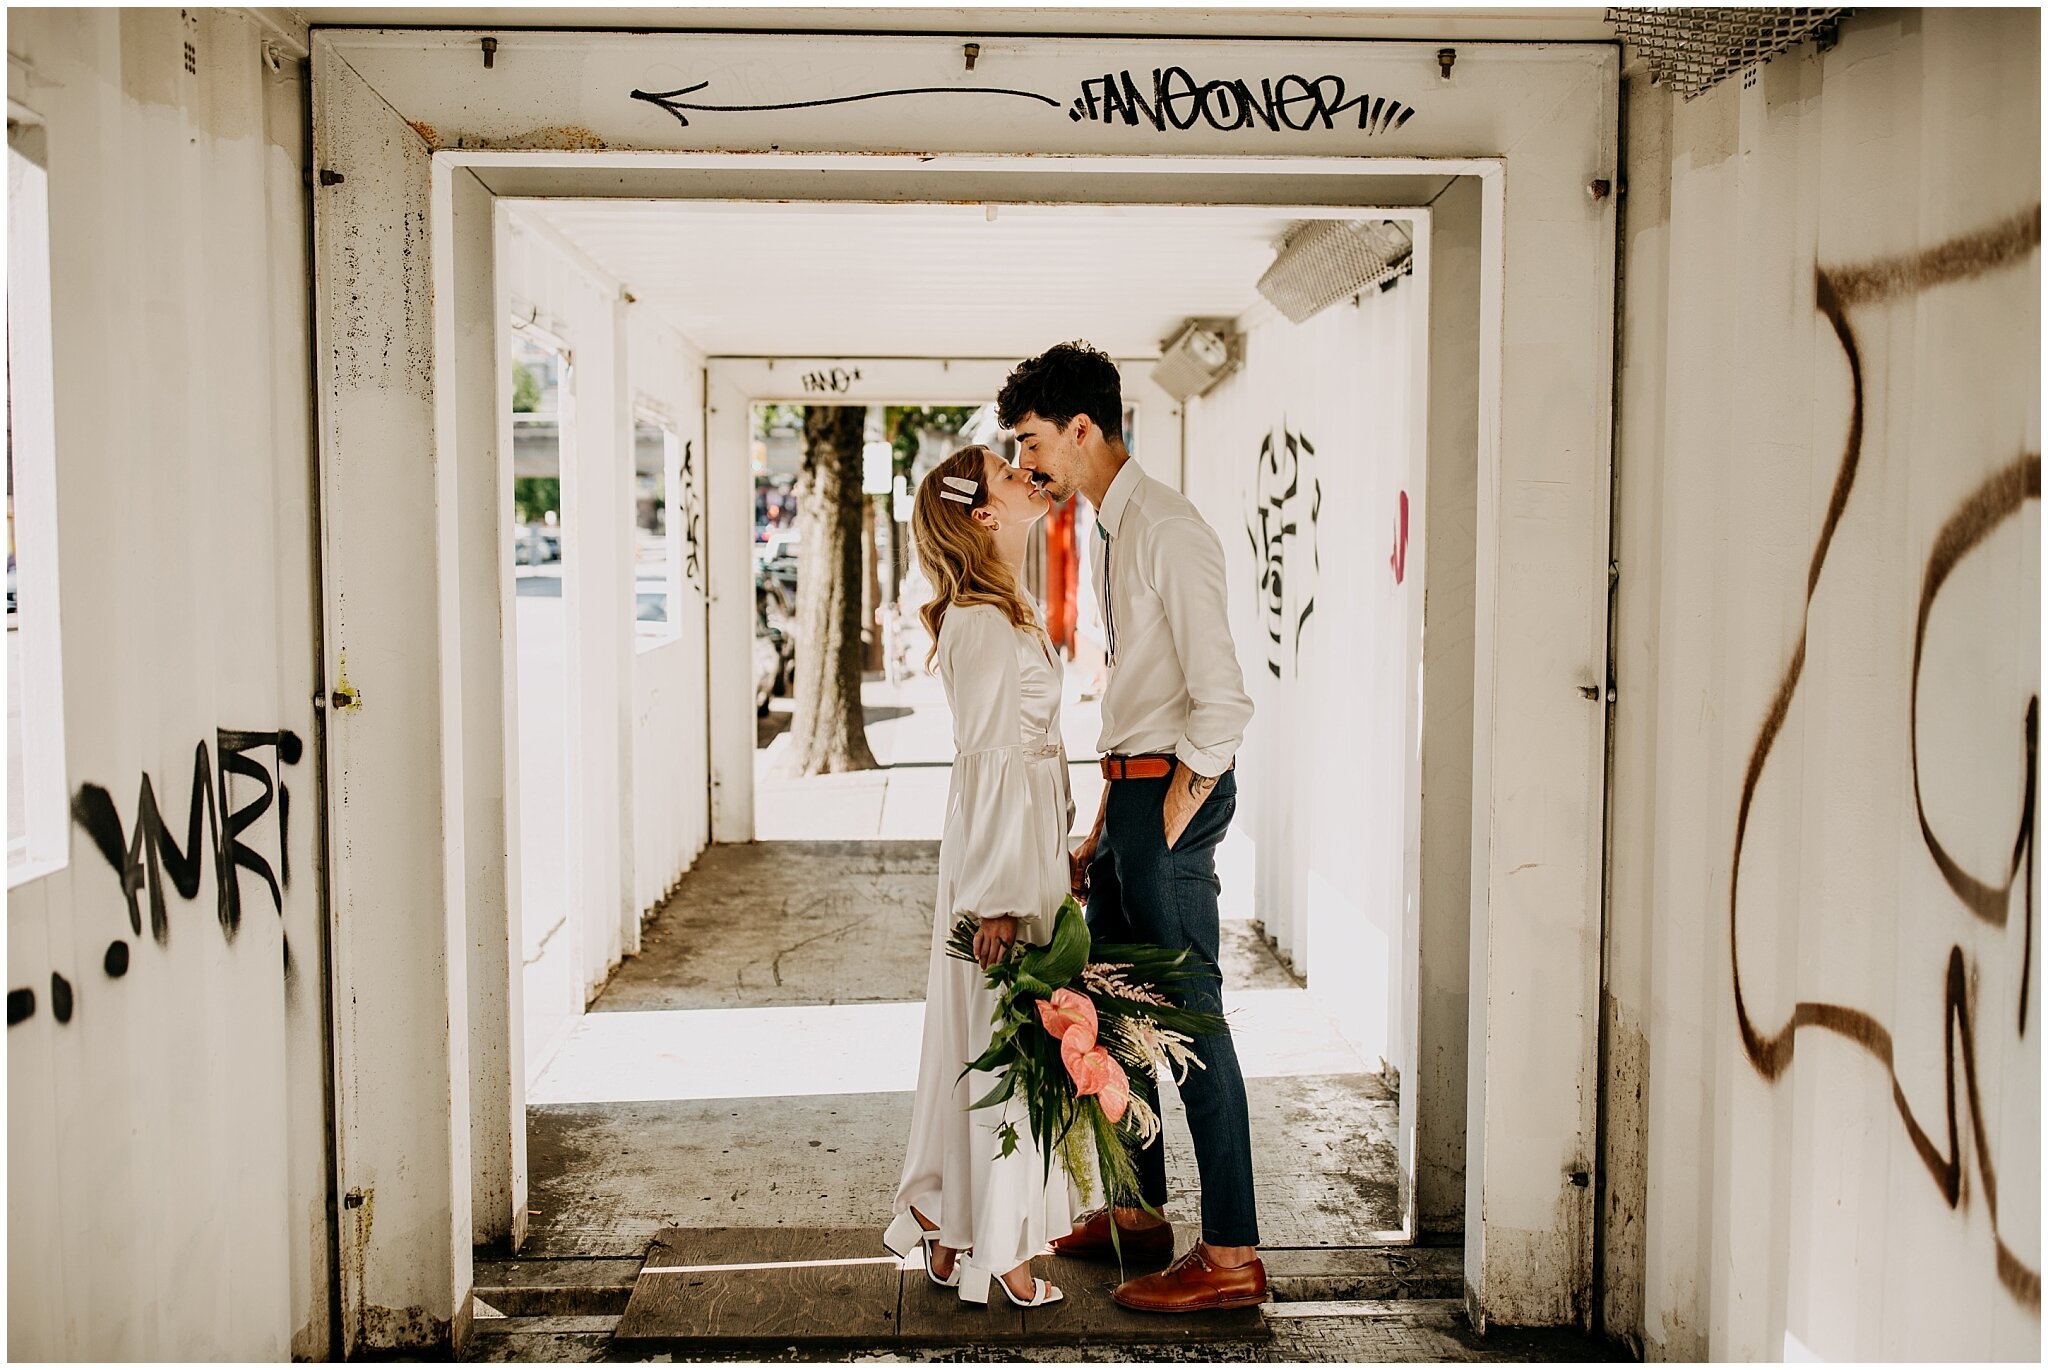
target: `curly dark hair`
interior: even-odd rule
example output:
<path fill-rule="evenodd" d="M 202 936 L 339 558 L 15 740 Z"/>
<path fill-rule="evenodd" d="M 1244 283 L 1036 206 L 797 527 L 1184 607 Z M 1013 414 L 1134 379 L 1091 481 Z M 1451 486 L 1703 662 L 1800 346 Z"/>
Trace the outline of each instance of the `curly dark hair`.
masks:
<path fill-rule="evenodd" d="M 1086 413 L 1107 438 L 1121 441 L 1123 408 L 1119 372 L 1109 357 L 1082 340 L 1058 344 L 1036 357 L 1023 361 L 1010 373 L 997 398 L 997 418 L 1004 428 L 1014 428 L 1026 415 L 1035 415 L 1064 429 L 1076 415 Z"/>

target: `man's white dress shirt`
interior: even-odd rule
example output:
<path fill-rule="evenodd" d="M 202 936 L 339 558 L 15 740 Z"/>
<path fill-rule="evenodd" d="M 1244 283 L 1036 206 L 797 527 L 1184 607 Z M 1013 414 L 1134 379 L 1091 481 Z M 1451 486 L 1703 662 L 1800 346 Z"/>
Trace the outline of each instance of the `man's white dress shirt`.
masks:
<path fill-rule="evenodd" d="M 1096 514 L 1095 584 L 1103 609 L 1111 659 L 1101 707 L 1100 752 L 1120 755 L 1173 754 L 1191 770 L 1208 778 L 1220 775 L 1231 765 L 1252 713 L 1229 628 L 1224 554 L 1219 539 L 1186 496 L 1147 475 L 1132 458 L 1121 467 Z"/>

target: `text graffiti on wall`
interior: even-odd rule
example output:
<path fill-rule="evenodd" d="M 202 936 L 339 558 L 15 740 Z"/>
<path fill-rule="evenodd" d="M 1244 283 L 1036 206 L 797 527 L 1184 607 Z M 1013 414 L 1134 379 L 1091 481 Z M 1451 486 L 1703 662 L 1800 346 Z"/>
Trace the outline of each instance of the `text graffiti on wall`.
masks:
<path fill-rule="evenodd" d="M 292 731 L 217 731 L 218 770 L 207 741 L 196 744 L 184 842 L 180 844 L 165 824 L 151 776 L 145 771 L 139 783 L 133 832 L 125 826 L 112 795 L 99 784 L 82 784 L 74 798 L 72 814 L 120 879 L 131 934 L 139 938 L 143 929 L 142 904 L 146 888 L 151 936 L 161 946 L 170 938 L 169 910 L 163 889 L 165 874 L 182 900 L 198 899 L 206 866 L 210 864 L 215 875 L 217 920 L 224 938 L 232 943 L 242 924 L 241 872 L 249 871 L 261 879 L 280 917 L 290 879 L 289 844 L 290 791 L 282 782 L 282 767 L 297 765 L 303 756 L 303 741 Z M 274 805 L 277 812 L 277 865 L 249 842 L 250 830 Z M 60 1023 L 69 1023 L 75 1008 L 75 991 L 64 975 L 52 973 L 51 1010 Z M 116 938 L 106 949 L 102 965 L 109 979 L 127 974 L 131 954 L 128 940 Z M 8 1016 L 10 1027 L 33 1015 L 37 1000 L 32 988 L 9 989 Z M 255 782 L 261 790 L 239 807 L 232 807 L 230 776 Z M 277 767 L 266 764 L 260 753 L 274 748 Z M 289 974 L 289 945 L 283 954 Z"/>
<path fill-rule="evenodd" d="M 861 373 L 857 367 L 850 369 L 835 366 L 826 370 L 806 372 L 801 379 L 806 393 L 825 393 L 842 394 L 850 391 L 854 383 L 861 379 Z"/>
<path fill-rule="evenodd" d="M 1859 267 L 1818 270 L 1815 299 L 1845 354 L 1852 391 L 1848 439 L 1807 576 L 1806 607 L 1801 633 L 1749 757 L 1736 818 L 1729 902 L 1731 968 L 1737 1024 L 1746 1058 L 1764 1079 L 1775 1081 L 1791 1067 L 1800 1028 L 1818 1028 L 1851 1041 L 1882 1063 L 1891 1076 L 1891 1098 L 1913 1147 L 1951 1209 L 1965 1198 L 1964 1113 L 1995 1249 L 1996 1277 L 2011 1295 L 2039 1315 L 2041 1274 L 2013 1251 L 2000 1231 L 1996 1169 L 1980 1095 L 1975 984 L 1980 968 L 1968 964 L 1961 944 L 1951 945 L 1940 972 L 1940 1027 L 1945 1071 L 1945 1147 L 1922 1122 L 1897 1075 L 1893 1029 L 1863 1010 L 1837 1003 L 1800 1001 L 1776 1030 L 1762 1029 L 1753 1019 L 1743 989 L 1739 927 L 1741 865 L 1759 782 L 1793 704 L 1806 661 L 1807 623 L 1834 539 L 1855 485 L 1863 447 L 1865 401 L 1862 353 L 1847 312 L 1854 306 L 1910 297 L 1923 290 L 2013 265 L 2039 252 L 2041 220 L 2039 206 L 2003 223 L 1924 251 Z M 1990 881 L 1968 872 L 1937 835 L 1921 789 L 1919 738 L 1921 676 L 1930 615 L 1953 571 L 1986 539 L 2040 496 L 2040 454 L 2024 453 L 1994 472 L 1951 511 L 1934 540 L 1922 579 L 1908 690 L 1906 747 L 1924 850 L 1965 913 L 1986 926 L 2006 928 L 2017 886 L 2024 922 L 2018 986 L 2018 1036 L 2025 1034 L 2034 930 L 2034 843 L 2039 717 L 2038 693 L 2013 710 L 2025 775 L 2014 827 L 1994 830 L 2011 862 Z M 2000 834 L 2017 829 L 2009 848 Z"/>
<path fill-rule="evenodd" d="M 1277 440 L 1271 432 L 1261 439 L 1246 527 L 1258 573 L 1257 598 L 1267 634 L 1268 667 L 1275 679 L 1283 676 L 1283 663 L 1298 670 L 1303 628 L 1314 611 L 1316 585 L 1320 568 L 1318 533 L 1322 493 L 1319 479 L 1305 465 L 1314 461 L 1315 449 L 1306 437 L 1288 430 L 1283 421 Z M 1290 611 L 1287 590 L 1290 579 L 1294 584 L 1296 609 Z M 1303 561 L 1302 541 L 1306 540 L 1307 561 Z"/>
<path fill-rule="evenodd" d="M 1191 130 L 1198 124 L 1223 132 L 1259 127 L 1269 131 L 1335 130 L 1339 119 L 1355 114 L 1355 128 L 1371 136 L 1403 127 L 1416 111 L 1398 100 L 1363 92 L 1350 96 L 1344 77 L 1328 74 L 1313 78 L 1292 74 L 1260 79 L 1255 90 L 1250 79 L 1241 77 L 1198 81 L 1184 68 L 1173 66 L 1151 70 L 1149 84 L 1142 86 L 1131 70 L 1084 80 L 1068 109 L 1069 120 L 1135 126 L 1144 123 L 1158 130 Z"/>
<path fill-rule="evenodd" d="M 705 590 L 701 555 L 703 511 L 695 465 L 693 441 L 685 440 L 681 447 L 680 500 L 676 512 L 684 543 L 683 571 L 687 582 L 702 594 Z"/>
<path fill-rule="evenodd" d="M 1131 127 L 1147 125 L 1157 131 L 1189 131 L 1200 125 L 1221 132 L 1260 128 L 1269 132 L 1353 129 L 1371 136 L 1401 129 L 1417 111 L 1396 98 L 1351 90 L 1345 78 L 1335 74 L 1199 79 L 1178 65 L 1153 68 L 1144 81 L 1131 69 L 1082 80 L 1065 110 L 1070 121 Z M 1060 110 L 1062 101 L 1037 92 L 995 87 L 957 86 L 909 87 L 768 103 L 714 104 L 686 98 L 708 89 L 709 81 L 667 91 L 632 90 L 628 97 L 662 109 L 687 129 L 691 113 L 734 114 L 797 111 L 881 100 L 929 96 L 980 96 L 1037 102 Z"/>

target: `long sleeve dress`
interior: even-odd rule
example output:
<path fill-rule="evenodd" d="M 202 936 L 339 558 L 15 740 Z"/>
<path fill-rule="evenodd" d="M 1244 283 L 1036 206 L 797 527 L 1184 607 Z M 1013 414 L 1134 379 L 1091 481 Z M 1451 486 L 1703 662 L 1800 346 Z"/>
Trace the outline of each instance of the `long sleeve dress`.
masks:
<path fill-rule="evenodd" d="M 944 946 L 961 915 L 1017 917 L 1019 940 L 1042 946 L 1051 936 L 1053 918 L 1069 890 L 1068 840 L 1073 808 L 1060 729 L 1061 667 L 1040 636 L 1016 627 L 992 605 L 950 607 L 940 627 L 937 658 L 952 714 L 956 748 L 943 831 L 920 1065 L 907 1152 L 893 1210 L 899 1216 L 912 1206 L 940 1227 L 939 1242 L 956 1249 L 973 1248 L 975 1265 L 998 1274 L 1013 1268 L 1074 1227 L 1075 1191 L 1057 1157 L 1048 1178 L 1020 1098 L 995 1108 L 969 1109 L 995 1086 L 998 1075 L 961 1070 L 987 1048 L 995 999 L 979 966 L 949 956 Z M 1019 1146 L 1002 1158 L 999 1126 L 1015 1123 Z"/>

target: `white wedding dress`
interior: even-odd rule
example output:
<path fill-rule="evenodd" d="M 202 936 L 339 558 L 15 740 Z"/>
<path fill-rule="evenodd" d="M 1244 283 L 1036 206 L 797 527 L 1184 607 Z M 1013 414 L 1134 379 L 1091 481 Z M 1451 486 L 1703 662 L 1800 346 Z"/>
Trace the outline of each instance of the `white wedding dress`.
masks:
<path fill-rule="evenodd" d="M 950 607 L 940 627 L 937 658 L 953 718 L 955 750 L 942 840 L 920 1065 L 907 1152 L 892 1212 L 900 1219 L 912 1207 L 940 1226 L 939 1242 L 955 1249 L 972 1248 L 975 1266 L 1000 1275 L 1073 1229 L 1077 1195 L 1057 1156 L 1048 1177 L 1020 1098 L 991 1108 L 969 1109 L 996 1085 L 999 1075 L 961 1070 L 990 1043 L 995 999 L 978 965 L 948 956 L 945 943 L 962 915 L 1016 915 L 1020 941 L 1043 946 L 1070 885 L 1066 843 L 1074 809 L 1060 733 L 1062 667 L 1039 635 L 1016 627 L 992 605 Z M 998 1130 L 1005 1121 L 1017 1126 L 1018 1148 L 1003 1158 Z"/>

